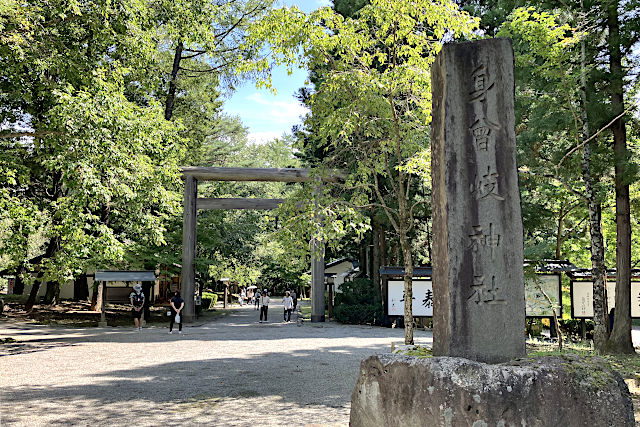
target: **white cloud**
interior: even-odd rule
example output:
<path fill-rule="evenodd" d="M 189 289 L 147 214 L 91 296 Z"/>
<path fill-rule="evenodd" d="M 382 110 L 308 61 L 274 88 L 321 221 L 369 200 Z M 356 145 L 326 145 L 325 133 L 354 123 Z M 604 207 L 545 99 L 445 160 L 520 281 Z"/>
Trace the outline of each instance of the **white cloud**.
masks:
<path fill-rule="evenodd" d="M 267 120 L 272 120 L 284 124 L 292 124 L 300 122 L 300 117 L 308 113 L 308 109 L 302 105 L 296 100 L 279 100 L 275 97 L 271 98 L 267 97 L 261 93 L 256 92 L 246 97 L 247 100 L 265 106 L 260 115 Z"/>
<path fill-rule="evenodd" d="M 279 138 L 284 134 L 282 132 L 274 131 L 266 131 L 262 132 L 255 132 L 249 133 L 248 138 L 248 142 L 255 144 L 264 144 L 274 139 Z"/>

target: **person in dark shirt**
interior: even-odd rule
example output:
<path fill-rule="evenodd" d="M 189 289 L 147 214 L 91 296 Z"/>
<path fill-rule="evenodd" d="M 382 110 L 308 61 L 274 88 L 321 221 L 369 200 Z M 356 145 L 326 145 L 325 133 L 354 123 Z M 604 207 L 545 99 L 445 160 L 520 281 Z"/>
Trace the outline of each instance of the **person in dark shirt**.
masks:
<path fill-rule="evenodd" d="M 136 284 L 133 288 L 133 290 L 130 294 L 129 297 L 132 309 L 132 314 L 134 321 L 135 326 L 138 332 L 142 331 L 142 322 L 141 318 L 145 302 L 145 296 L 143 292 L 140 284 Z"/>
<path fill-rule="evenodd" d="M 176 316 L 179 315 L 178 325 L 179 327 L 179 334 L 182 334 L 182 316 L 181 312 L 184 306 L 184 299 L 181 297 L 179 292 L 175 292 L 173 296 L 170 301 L 171 311 L 171 316 L 169 330 L 169 334 L 172 334 L 173 325 L 176 323 Z"/>

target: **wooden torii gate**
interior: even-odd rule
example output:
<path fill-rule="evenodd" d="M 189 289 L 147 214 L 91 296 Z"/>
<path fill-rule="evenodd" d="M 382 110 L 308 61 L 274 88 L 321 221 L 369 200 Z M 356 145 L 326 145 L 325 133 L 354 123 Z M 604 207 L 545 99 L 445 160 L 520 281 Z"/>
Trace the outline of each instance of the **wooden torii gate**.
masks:
<path fill-rule="evenodd" d="M 185 182 L 184 191 L 184 206 L 182 262 L 182 292 L 185 302 L 183 318 L 185 322 L 193 322 L 195 314 L 195 282 L 194 259 L 196 246 L 197 226 L 197 209 L 248 209 L 266 210 L 275 209 L 285 201 L 281 199 L 217 198 L 197 198 L 197 181 L 249 181 L 272 182 L 309 182 L 314 180 L 309 169 L 288 168 L 278 169 L 250 168 L 196 167 L 182 167 L 181 172 Z M 312 305 L 311 322 L 324 322 L 325 318 L 324 289 L 324 263 L 323 248 L 320 242 L 313 240 L 312 245 Z M 338 174 L 314 179 L 326 182 L 337 182 L 341 178 Z"/>

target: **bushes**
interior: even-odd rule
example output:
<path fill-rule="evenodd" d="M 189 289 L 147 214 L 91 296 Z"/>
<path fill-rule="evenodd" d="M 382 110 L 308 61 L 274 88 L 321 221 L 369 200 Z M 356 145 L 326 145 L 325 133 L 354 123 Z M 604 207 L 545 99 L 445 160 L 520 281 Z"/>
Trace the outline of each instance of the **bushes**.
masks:
<path fill-rule="evenodd" d="M 569 339 L 576 341 L 581 340 L 581 319 L 563 319 L 559 321 L 560 327 L 564 335 Z M 594 329 L 594 324 L 592 320 L 586 320 L 585 324 L 586 328 L 586 339 L 593 339 Z"/>
<path fill-rule="evenodd" d="M 346 282 L 341 285 L 342 292 L 336 293 L 335 300 L 334 315 L 337 320 L 342 323 L 357 324 L 380 324 L 384 316 L 379 290 L 369 279 L 361 279 L 357 279 L 352 282 Z"/>
<path fill-rule="evenodd" d="M 218 299 L 218 295 L 214 293 L 207 292 L 203 292 L 202 297 L 202 309 L 213 309 Z"/>
<path fill-rule="evenodd" d="M 347 305 L 343 304 L 334 308 L 334 315 L 337 320 L 342 323 L 355 324 L 366 324 L 375 323 L 381 320 L 382 312 L 382 307 L 374 304 L 366 305 Z"/>

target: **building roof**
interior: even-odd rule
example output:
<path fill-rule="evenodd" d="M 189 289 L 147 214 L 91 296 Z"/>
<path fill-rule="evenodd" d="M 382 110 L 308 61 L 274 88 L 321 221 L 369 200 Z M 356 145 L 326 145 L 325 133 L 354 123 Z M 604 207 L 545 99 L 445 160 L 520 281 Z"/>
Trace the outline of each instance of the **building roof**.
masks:
<path fill-rule="evenodd" d="M 354 263 L 350 258 L 344 257 L 342 258 L 341 258 L 325 264 L 325 268 L 327 268 L 335 266 L 340 264 L 344 262 L 348 262 L 352 264 L 353 267 Z"/>
<path fill-rule="evenodd" d="M 404 267 L 400 266 L 384 266 L 379 269 L 381 276 L 404 276 Z M 432 273 L 432 267 L 428 266 L 423 267 L 414 267 L 413 272 L 413 277 L 431 277 Z"/>
<path fill-rule="evenodd" d="M 156 280 L 154 271 L 96 271 L 95 276 L 95 281 L 99 282 L 104 281 L 119 281 L 123 282 L 140 281 L 154 281 Z"/>
<path fill-rule="evenodd" d="M 567 272 L 579 270 L 576 266 L 568 260 L 552 260 L 546 259 L 541 261 L 536 267 L 536 272 Z"/>
<path fill-rule="evenodd" d="M 573 280 L 577 280 L 586 281 L 592 280 L 593 277 L 591 269 L 577 269 L 567 273 L 569 277 Z M 640 281 L 640 269 L 631 269 L 631 279 L 634 281 Z M 607 269 L 606 274 L 608 279 L 615 280 L 616 276 L 616 269 Z"/>

